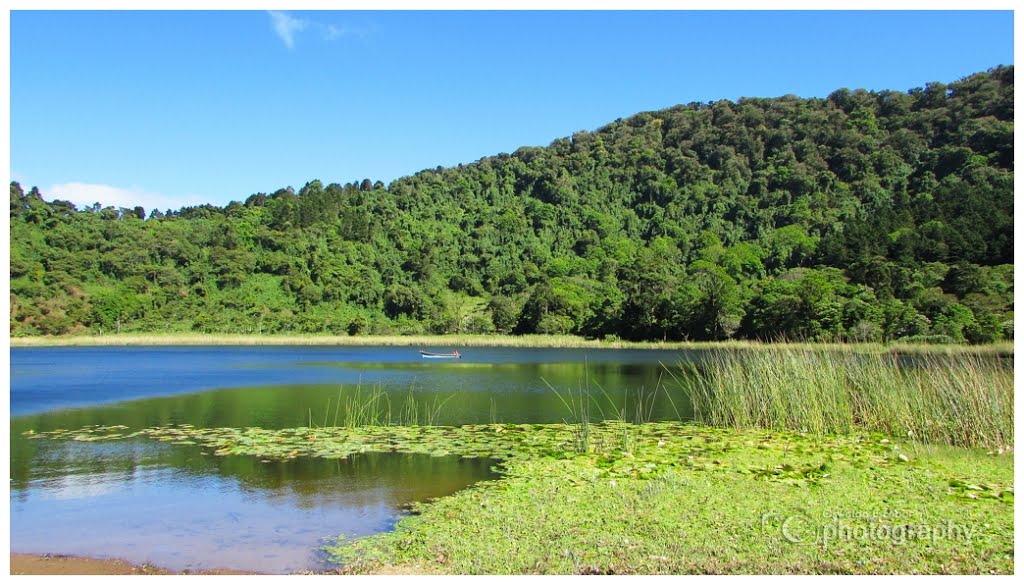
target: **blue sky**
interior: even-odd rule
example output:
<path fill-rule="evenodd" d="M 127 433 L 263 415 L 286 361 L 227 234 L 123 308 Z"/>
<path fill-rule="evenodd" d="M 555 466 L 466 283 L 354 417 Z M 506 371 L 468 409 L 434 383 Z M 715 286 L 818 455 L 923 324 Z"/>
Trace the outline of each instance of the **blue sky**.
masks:
<path fill-rule="evenodd" d="M 12 178 L 27 188 L 37 184 L 46 198 L 161 209 L 205 202 L 220 204 L 315 179 L 341 183 L 368 178 L 386 182 L 428 168 L 466 163 L 525 145 L 543 145 L 579 130 L 593 130 L 617 118 L 681 103 L 791 94 L 822 97 L 841 87 L 907 90 L 932 81 L 950 82 L 974 72 L 1013 62 L 1013 13 L 1009 12 L 282 12 L 253 11 L 195 12 L 13 12 L 10 19 L 10 154 Z"/>

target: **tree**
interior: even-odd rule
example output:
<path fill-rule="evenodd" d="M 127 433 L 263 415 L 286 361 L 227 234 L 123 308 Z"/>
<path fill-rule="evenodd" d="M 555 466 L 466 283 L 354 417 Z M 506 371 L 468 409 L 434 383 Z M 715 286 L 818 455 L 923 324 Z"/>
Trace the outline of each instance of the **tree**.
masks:
<path fill-rule="evenodd" d="M 737 284 L 722 267 L 703 261 L 696 261 L 690 268 L 691 277 L 699 294 L 689 316 L 689 329 L 697 339 L 720 340 L 731 338 L 739 327 L 743 316 Z"/>
<path fill-rule="evenodd" d="M 160 330 L 169 326 L 207 331 L 401 332 L 449 331 L 558 332 L 637 339 L 724 339 L 729 337 L 888 340 L 908 337 L 983 342 L 1013 334 L 1013 66 L 907 92 L 839 90 L 826 99 L 776 98 L 689 104 L 619 119 L 596 130 L 449 168 L 428 169 L 393 181 L 308 182 L 297 192 L 289 187 L 220 206 L 202 205 L 149 213 L 140 207 L 119 209 L 94 205 L 80 209 L 65 201 L 46 201 L 39 189 L 10 184 L 10 332 L 15 335 L 84 330 L 125 311 L 135 331 Z M 129 291 L 145 309 L 139 311 L 102 297 L 110 291 Z"/>
<path fill-rule="evenodd" d="M 511 333 L 515 327 L 519 312 L 513 300 L 508 297 L 498 295 L 491 298 L 488 304 L 488 308 L 491 312 L 494 329 L 499 333 L 506 334 Z"/>

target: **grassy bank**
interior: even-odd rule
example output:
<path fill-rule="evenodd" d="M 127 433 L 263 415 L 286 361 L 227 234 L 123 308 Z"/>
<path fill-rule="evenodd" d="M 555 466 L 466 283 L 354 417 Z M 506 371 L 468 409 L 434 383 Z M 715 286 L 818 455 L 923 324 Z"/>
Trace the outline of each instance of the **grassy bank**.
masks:
<path fill-rule="evenodd" d="M 722 349 L 755 350 L 780 346 L 799 348 L 825 348 L 838 352 L 871 353 L 958 354 L 1013 355 L 1013 343 L 1007 342 L 979 346 L 947 345 L 858 343 L 854 344 L 785 342 L 781 343 L 765 343 L 753 341 L 697 342 L 635 342 L 619 340 L 597 340 L 568 335 L 461 335 L 399 336 L 243 335 L 177 333 L 145 334 L 14 337 L 10 338 L 11 347 L 82 346 L 160 346 L 164 345 L 197 346 L 394 346 L 421 347 L 513 347 L 536 348 L 612 348 L 635 349 Z"/>
<path fill-rule="evenodd" d="M 678 364 L 683 374 L 675 378 L 690 400 L 696 421 L 713 426 L 805 430 L 817 433 L 845 433 L 864 429 L 939 444 L 999 448 L 1014 445 L 1014 370 L 989 357 L 976 355 L 918 355 L 910 365 L 900 363 L 900 356 L 893 353 L 845 353 L 808 348 L 776 346 L 753 352 L 714 351 L 699 361 Z"/>
<path fill-rule="evenodd" d="M 471 574 L 582 573 L 1013 573 L 1013 455 L 970 449 L 926 446 L 873 433 L 822 435 L 784 431 L 721 429 L 679 422 L 631 423 L 609 422 L 591 425 L 589 447 L 580 450 L 574 425 L 470 425 L 459 427 L 391 427 L 264 429 L 198 429 L 187 425 L 136 430 L 105 426 L 32 434 L 39 440 L 102 441 L 138 437 L 205 447 L 213 455 L 249 455 L 270 460 L 303 457 L 342 458 L 373 450 L 493 458 L 502 462 L 504 476 L 429 503 L 418 504 L 391 532 L 357 539 L 341 539 L 327 550 L 346 573 L 467 573 Z"/>
<path fill-rule="evenodd" d="M 561 574 L 891 574 L 1007 574 L 1013 572 L 1013 476 L 1010 458 L 989 458 L 976 454 L 907 451 L 908 462 L 880 456 L 864 457 L 844 448 L 820 448 L 797 454 L 774 442 L 768 447 L 737 446 L 703 458 L 706 468 L 668 465 L 645 474 L 619 476 L 608 470 L 606 461 L 598 457 L 548 458 L 512 462 L 501 481 L 476 486 L 418 509 L 420 514 L 403 519 L 394 532 L 343 542 L 330 550 L 350 573 Z"/>

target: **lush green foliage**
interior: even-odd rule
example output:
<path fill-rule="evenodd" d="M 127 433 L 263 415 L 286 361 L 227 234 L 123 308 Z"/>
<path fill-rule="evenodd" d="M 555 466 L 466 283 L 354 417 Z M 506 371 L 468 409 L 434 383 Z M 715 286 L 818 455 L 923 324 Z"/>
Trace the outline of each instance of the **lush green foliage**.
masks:
<path fill-rule="evenodd" d="M 451 168 L 430 169 L 385 185 L 367 180 L 342 185 L 313 182 L 217 207 L 208 205 L 172 211 L 76 207 L 11 183 L 11 336 L 111 332 L 326 333 L 335 335 L 453 333 L 569 333 L 599 338 L 720 340 L 730 338 L 961 342 L 981 343 L 1013 337 L 1013 67 L 1002 67 L 949 84 L 935 83 L 907 92 L 838 90 L 825 99 L 776 98 L 698 103 L 635 115 L 599 129 Z"/>

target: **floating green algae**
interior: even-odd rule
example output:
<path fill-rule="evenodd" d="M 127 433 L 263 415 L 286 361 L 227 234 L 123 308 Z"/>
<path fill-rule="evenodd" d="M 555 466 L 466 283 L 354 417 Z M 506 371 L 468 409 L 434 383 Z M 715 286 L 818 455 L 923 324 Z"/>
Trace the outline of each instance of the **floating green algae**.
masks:
<path fill-rule="evenodd" d="M 33 440 L 115 441 L 138 437 L 179 445 L 197 445 L 217 455 L 247 455 L 270 460 L 286 460 L 301 457 L 340 459 L 367 452 L 387 452 L 504 460 L 545 457 L 561 458 L 590 457 L 606 473 L 617 476 L 643 477 L 656 475 L 671 467 L 727 471 L 802 485 L 815 484 L 828 477 L 827 469 L 832 461 L 847 461 L 864 466 L 901 463 L 899 447 L 879 434 L 825 436 L 788 432 L 740 431 L 676 422 L 653 422 L 638 424 L 615 421 L 590 424 L 588 448 L 581 450 L 577 440 L 578 426 L 573 424 L 474 424 L 458 426 L 376 426 L 353 428 L 331 427 L 302 427 L 282 429 L 244 428 L 197 428 L 188 424 L 151 427 L 126 434 L 123 426 L 90 426 L 79 429 L 24 433 Z"/>
<path fill-rule="evenodd" d="M 926 445 L 873 433 L 827 435 L 789 431 L 738 430 L 678 422 L 631 423 L 609 421 L 589 425 L 587 448 L 581 448 L 579 424 L 483 424 L 456 426 L 403 426 L 260 428 L 196 428 L 190 425 L 157 426 L 138 430 L 99 426 L 24 433 L 32 440 L 119 441 L 131 438 L 189 446 L 208 454 L 253 456 L 264 462 L 306 458 L 340 459 L 371 452 L 495 459 L 502 468 L 501 479 L 483 481 L 440 500 L 414 504 L 392 532 L 353 540 L 341 538 L 324 550 L 348 572 L 404 570 L 451 573 L 527 573 L 618 572 L 627 573 L 1012 572 L 1014 490 L 1011 459 L 1000 452 Z M 973 540 L 891 542 L 858 540 L 830 541 L 827 550 L 790 538 L 820 537 L 833 528 L 884 529 L 903 525 L 943 527 L 951 522 L 970 530 Z"/>

